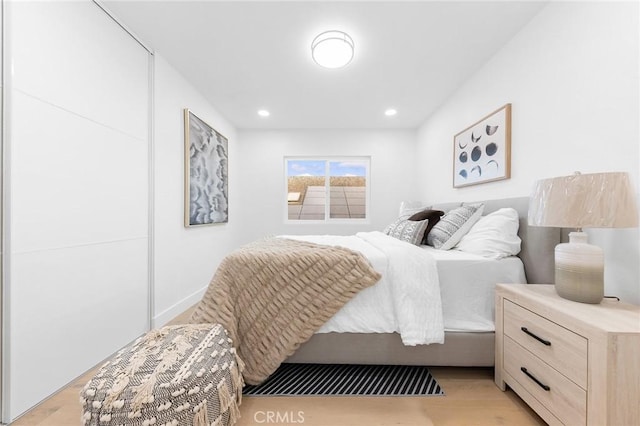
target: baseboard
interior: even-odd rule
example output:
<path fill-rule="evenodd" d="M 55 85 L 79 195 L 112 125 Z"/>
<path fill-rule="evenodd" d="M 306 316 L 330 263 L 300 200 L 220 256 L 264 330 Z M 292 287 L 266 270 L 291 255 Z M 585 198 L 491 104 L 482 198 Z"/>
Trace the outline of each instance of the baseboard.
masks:
<path fill-rule="evenodd" d="M 186 297 L 154 317 L 152 321 L 152 328 L 160 327 L 166 324 L 174 318 L 201 300 L 207 287 L 203 287 L 203 288 Z"/>

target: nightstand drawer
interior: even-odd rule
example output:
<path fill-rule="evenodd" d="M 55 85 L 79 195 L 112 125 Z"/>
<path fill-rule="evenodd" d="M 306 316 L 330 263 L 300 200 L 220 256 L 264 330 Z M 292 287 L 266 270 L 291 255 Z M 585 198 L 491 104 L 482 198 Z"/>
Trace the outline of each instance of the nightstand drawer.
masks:
<path fill-rule="evenodd" d="M 587 353 L 588 349 L 587 340 L 583 337 L 505 299 L 504 304 L 504 333 L 532 353 L 570 379 L 584 389 L 587 389 Z"/>
<path fill-rule="evenodd" d="M 504 342 L 504 369 L 510 375 L 536 399 L 541 403 L 563 423 L 569 425 L 586 425 L 586 391 L 521 346 L 512 339 L 505 337 Z"/>

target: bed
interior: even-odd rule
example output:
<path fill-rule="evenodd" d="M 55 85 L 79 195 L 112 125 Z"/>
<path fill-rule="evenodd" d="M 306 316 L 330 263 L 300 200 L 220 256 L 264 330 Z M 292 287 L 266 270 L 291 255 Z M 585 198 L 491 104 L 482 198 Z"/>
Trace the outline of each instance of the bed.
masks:
<path fill-rule="evenodd" d="M 493 286 L 498 282 L 553 283 L 553 256 L 555 245 L 561 242 L 563 230 L 556 228 L 529 227 L 527 221 L 529 197 L 519 197 L 498 200 L 476 201 L 484 204 L 484 215 L 506 207 L 515 208 L 519 217 L 518 235 L 521 240 L 521 249 L 516 261 L 520 261 L 522 266 L 522 276 L 514 276 L 514 268 L 507 268 L 504 276 L 494 270 L 494 263 L 488 262 L 482 263 L 479 259 L 452 251 L 441 252 L 437 262 L 441 283 L 442 305 L 445 332 L 443 344 L 406 346 L 398 333 L 346 333 L 332 332 L 316 333 L 284 362 L 309 363 L 343 363 L 454 366 L 494 366 L 493 297 Z M 460 261 L 474 263 L 475 273 L 484 267 L 483 279 L 475 280 L 473 287 L 462 280 L 447 282 L 452 270 L 461 268 Z M 434 204 L 431 208 L 447 211 L 462 205 L 463 203 Z M 461 301 L 463 295 L 474 301 L 480 300 L 472 292 L 478 293 L 482 302 L 474 307 Z M 507 262 L 512 262 L 516 259 L 502 259 Z M 473 318 L 469 322 L 469 313 Z"/>
<path fill-rule="evenodd" d="M 203 298 L 191 318 L 192 322 L 214 322 L 223 324 L 233 338 L 239 354 L 245 362 L 244 379 L 248 384 L 257 384 L 264 380 L 283 362 L 471 366 L 490 366 L 494 365 L 493 288 L 497 282 L 552 283 L 554 246 L 561 241 L 562 230 L 551 228 L 532 228 L 527 225 L 528 197 L 467 203 L 434 204 L 431 208 L 449 213 L 427 234 L 434 239 L 432 246 L 443 248 L 452 240 L 437 242 L 444 226 L 457 211 L 472 212 L 480 224 L 480 214 L 494 217 L 505 208 L 509 209 L 512 238 L 517 240 L 517 256 L 489 261 L 480 256 L 422 246 L 415 238 L 412 245 L 398 240 L 406 237 L 404 231 L 413 229 L 413 234 L 422 236 L 430 220 L 417 221 L 397 220 L 402 226 L 381 232 L 375 231 L 349 236 L 287 236 L 256 241 L 233 252 L 223 260 Z M 338 321 L 354 313 L 369 318 L 360 324 L 376 324 L 371 315 L 387 315 L 377 304 L 360 303 L 376 293 L 379 300 L 388 297 L 395 323 L 390 327 L 382 323 L 370 330 L 351 332 Z M 464 233 L 472 234 L 472 220 Z M 419 299 L 422 304 L 409 303 L 414 298 Z M 337 243 L 331 239 L 345 239 Z M 430 283 L 422 287 L 415 284 Z"/>

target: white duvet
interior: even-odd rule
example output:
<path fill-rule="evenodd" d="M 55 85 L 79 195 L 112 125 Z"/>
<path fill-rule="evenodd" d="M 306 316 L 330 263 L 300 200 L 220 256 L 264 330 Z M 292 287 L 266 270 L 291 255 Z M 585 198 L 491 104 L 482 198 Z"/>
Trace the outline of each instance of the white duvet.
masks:
<path fill-rule="evenodd" d="M 382 333 L 398 332 L 406 346 L 444 342 L 444 329 L 438 272 L 435 259 L 432 255 L 416 246 L 388 236 L 378 231 L 373 232 L 360 232 L 353 236 L 317 235 L 294 236 L 290 235 L 281 237 L 327 245 L 340 246 L 362 253 L 382 276 L 379 282 L 359 293 L 318 330 L 319 333 L 335 332 Z"/>

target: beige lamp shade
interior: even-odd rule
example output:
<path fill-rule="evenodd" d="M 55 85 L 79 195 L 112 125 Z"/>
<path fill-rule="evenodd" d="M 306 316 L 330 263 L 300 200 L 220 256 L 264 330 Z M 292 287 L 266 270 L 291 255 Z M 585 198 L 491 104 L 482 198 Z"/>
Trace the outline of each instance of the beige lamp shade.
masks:
<path fill-rule="evenodd" d="M 638 226 L 638 213 L 635 195 L 631 185 L 628 173 L 620 172 L 608 172 L 610 173 L 578 174 L 541 180 L 537 182 L 531 195 L 528 216 L 529 225 L 536 226 L 576 228 L 625 228 Z"/>

